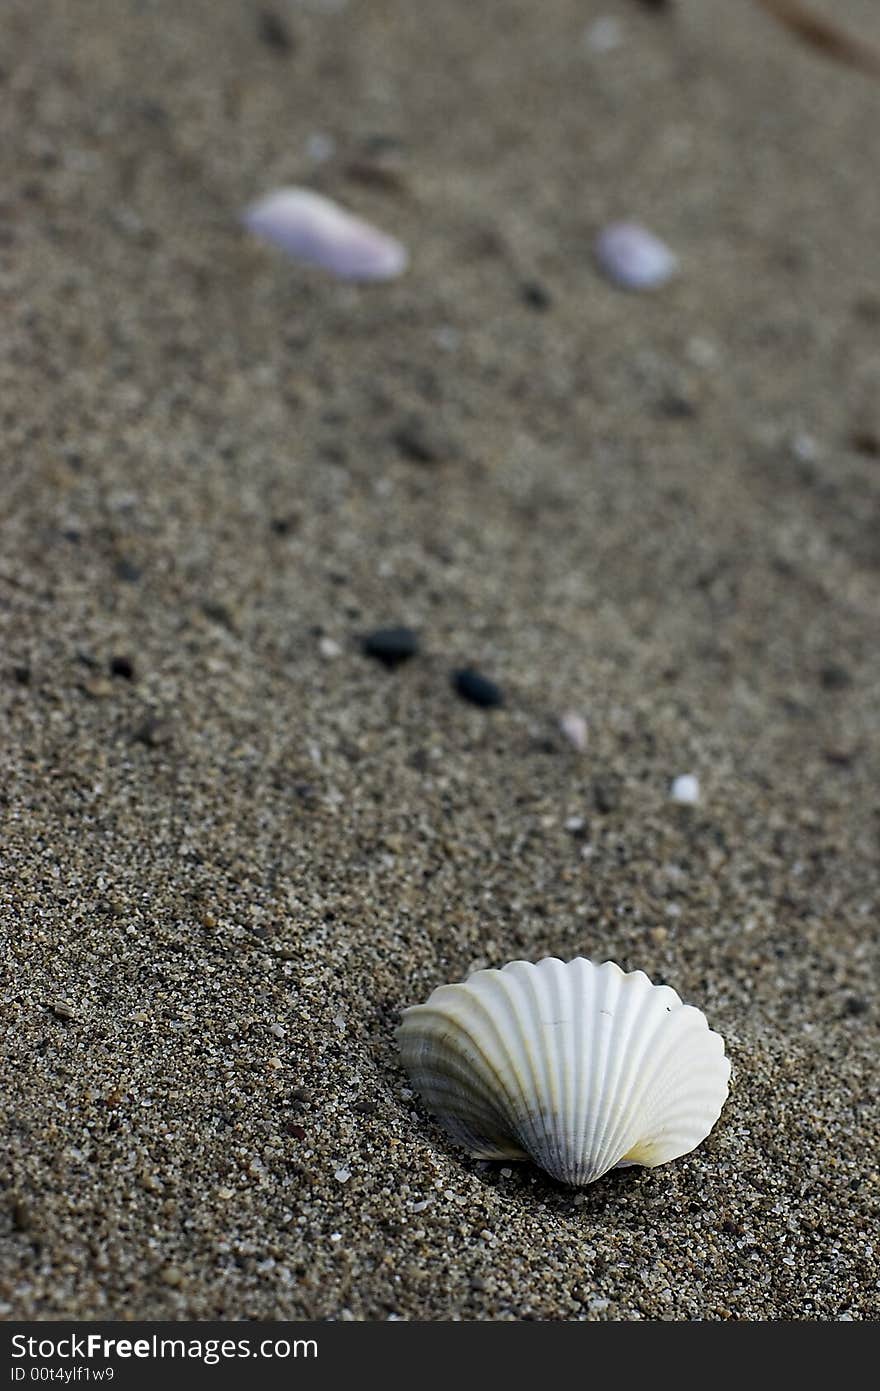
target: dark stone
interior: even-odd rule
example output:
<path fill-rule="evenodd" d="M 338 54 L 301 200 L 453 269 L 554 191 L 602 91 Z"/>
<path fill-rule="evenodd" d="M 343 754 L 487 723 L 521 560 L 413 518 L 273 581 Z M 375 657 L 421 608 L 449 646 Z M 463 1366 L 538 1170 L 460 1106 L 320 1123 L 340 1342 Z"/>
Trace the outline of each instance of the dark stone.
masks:
<path fill-rule="evenodd" d="M 852 1016 L 859 1016 L 867 1012 L 869 1008 L 869 1004 L 865 999 L 851 995 L 845 1002 L 845 1014 Z"/>
<path fill-rule="evenodd" d="M 536 311 L 547 311 L 552 307 L 553 301 L 550 292 L 539 281 L 527 281 L 521 285 L 520 292 L 523 303 Z"/>
<path fill-rule="evenodd" d="M 288 54 L 295 51 L 296 45 L 287 26 L 280 16 L 272 9 L 262 9 L 258 17 L 258 34 L 263 43 L 272 48 L 279 54 Z"/>
<path fill-rule="evenodd" d="M 417 634 L 409 627 L 394 627 L 396 628 L 378 629 L 363 638 L 363 650 L 365 654 L 374 657 L 388 667 L 392 668 L 413 657 L 418 653 L 419 645 Z"/>
<path fill-rule="evenodd" d="M 141 579 L 142 573 L 141 569 L 129 560 L 122 558 L 117 563 L 115 567 L 115 573 L 117 578 L 126 583 L 135 583 Z"/>
<path fill-rule="evenodd" d="M 675 391 L 670 391 L 658 400 L 656 409 L 657 414 L 663 418 L 671 420 L 682 420 L 695 418 L 698 412 L 695 402 L 685 395 Z"/>
<path fill-rule="evenodd" d="M 596 810 L 601 814 L 607 814 L 613 811 L 618 807 L 620 799 L 619 788 L 614 781 L 607 779 L 600 779 L 593 783 L 593 797 Z"/>
<path fill-rule="evenodd" d="M 420 464 L 434 464 L 451 457 L 454 451 L 448 438 L 438 429 L 421 416 L 413 415 L 401 422 L 393 432 L 392 440 L 403 457 Z"/>
<path fill-rule="evenodd" d="M 25 664 L 17 665 L 12 668 L 12 675 L 15 681 L 20 685 L 26 685 L 30 684 L 31 678 L 31 667 Z"/>
<path fill-rule="evenodd" d="M 485 708 L 497 707 L 503 704 L 504 696 L 500 687 L 474 669 L 468 668 L 455 671 L 452 676 L 452 683 L 457 693 L 464 699 L 478 706 Z"/>
<path fill-rule="evenodd" d="M 135 675 L 135 671 L 133 662 L 128 656 L 118 655 L 112 658 L 110 662 L 110 672 L 112 676 L 119 677 L 128 680 L 133 680 Z"/>
<path fill-rule="evenodd" d="M 374 1102 L 365 1100 L 355 1102 L 352 1109 L 357 1114 L 364 1117 L 369 1117 L 374 1115 L 378 1110 L 378 1106 Z"/>
<path fill-rule="evenodd" d="M 285 1127 L 286 1133 L 293 1138 L 300 1141 L 306 1140 L 306 1131 L 302 1126 L 294 1122 L 286 1122 Z"/>
<path fill-rule="evenodd" d="M 134 741 L 142 744 L 148 748 L 157 748 L 169 742 L 171 737 L 171 730 L 168 721 L 158 716 L 151 715 L 146 718 L 133 734 Z"/>
<path fill-rule="evenodd" d="M 854 431 L 850 438 L 851 447 L 857 452 L 865 456 L 875 458 L 880 457 L 880 431 L 875 431 L 866 427 Z"/>
<path fill-rule="evenodd" d="M 846 668 L 836 663 L 827 663 L 821 670 L 819 674 L 822 687 L 827 690 L 841 690 L 852 686 L 852 677 Z"/>

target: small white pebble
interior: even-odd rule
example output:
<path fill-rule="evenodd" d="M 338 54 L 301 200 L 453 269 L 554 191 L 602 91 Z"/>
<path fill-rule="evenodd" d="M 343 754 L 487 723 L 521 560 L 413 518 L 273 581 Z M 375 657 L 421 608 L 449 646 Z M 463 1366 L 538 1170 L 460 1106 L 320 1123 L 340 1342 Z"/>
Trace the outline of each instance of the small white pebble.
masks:
<path fill-rule="evenodd" d="M 331 1242 L 337 1243 L 342 1240 L 342 1233 L 336 1232 L 331 1233 L 329 1238 Z"/>
<path fill-rule="evenodd" d="M 502 1167 L 500 1170 L 500 1175 L 505 1178 L 509 1178 L 512 1177 L 513 1171 L 510 1167 Z"/>
<path fill-rule="evenodd" d="M 351 1178 L 351 1172 L 342 1166 L 334 1171 L 334 1178 L 341 1183 L 345 1183 Z"/>
<path fill-rule="evenodd" d="M 243 222 L 251 233 L 297 259 L 322 268 L 342 279 L 354 281 L 386 280 L 400 275 L 408 266 L 408 254 L 402 244 L 321 195 L 306 188 L 291 187 L 277 190 L 250 205 L 243 213 Z"/>
<path fill-rule="evenodd" d="M 346 1029 L 346 1021 L 344 1015 L 340 1014 L 335 1015 L 333 1022 L 336 1028 L 340 1033 L 344 1033 Z"/>
<path fill-rule="evenodd" d="M 326 659 L 331 660 L 340 656 L 342 652 L 342 648 L 340 644 L 331 638 L 326 636 L 322 636 L 319 641 L 319 651 L 321 656 Z"/>
<path fill-rule="evenodd" d="M 651 290 L 665 285 L 677 272 L 679 265 L 678 258 L 665 243 L 641 225 L 629 222 L 619 222 L 607 226 L 599 233 L 595 248 L 598 263 L 608 278 L 619 287 L 630 290 Z"/>
<path fill-rule="evenodd" d="M 572 746 L 579 752 L 583 752 L 587 745 L 588 733 L 587 721 L 579 713 L 572 711 L 567 711 L 560 717 L 560 730 Z"/>
<path fill-rule="evenodd" d="M 423 1200 L 411 1204 L 411 1212 L 418 1213 L 425 1211 L 430 1205 L 430 1200 Z"/>
<path fill-rule="evenodd" d="M 402 1098 L 407 1100 L 412 1098 L 414 1094 L 412 1090 L 404 1087 L 400 1089 L 400 1094 Z"/>
<path fill-rule="evenodd" d="M 564 821 L 564 829 L 571 833 L 576 833 L 582 830 L 586 824 L 584 818 L 577 816 L 571 816 Z"/>
<path fill-rule="evenodd" d="M 584 36 L 585 46 L 595 53 L 607 53 L 619 48 L 623 42 L 623 31 L 621 23 L 616 16 L 599 16 L 586 30 Z"/>
<path fill-rule="evenodd" d="M 283 1039 L 286 1035 L 286 1031 L 285 1027 L 278 1023 L 273 1023 L 269 1028 L 270 1033 L 278 1039 Z"/>
<path fill-rule="evenodd" d="M 684 774 L 675 778 L 671 784 L 670 795 L 673 800 L 681 804 L 692 805 L 698 803 L 700 796 L 700 786 L 698 778 L 691 774 Z"/>

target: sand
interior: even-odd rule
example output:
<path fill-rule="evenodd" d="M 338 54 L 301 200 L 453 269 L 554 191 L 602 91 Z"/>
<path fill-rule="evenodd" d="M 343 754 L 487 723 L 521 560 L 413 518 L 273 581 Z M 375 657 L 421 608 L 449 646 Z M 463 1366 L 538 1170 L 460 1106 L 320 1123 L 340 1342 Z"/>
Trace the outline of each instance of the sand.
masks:
<path fill-rule="evenodd" d="M 748 0 L 684 0 L 661 15 L 627 0 L 348 1 L 256 5 L 205 0 L 5 0 L 0 88 L 0 386 L 0 908 L 2 1008 L 0 1307 L 4 1319 L 865 1319 L 878 1317 L 878 743 L 880 504 L 880 87 L 803 49 Z M 666 1168 L 622 1170 L 575 1194 L 530 1167 L 479 1163 L 456 1149 L 409 1091 L 393 1038 L 401 1009 L 476 966 L 549 955 L 609 958 L 673 985 L 728 1041 L 732 1094 L 709 1140 Z M 346 285 L 249 239 L 237 219 L 248 201 L 284 183 L 313 186 L 406 242 L 412 267 L 387 284 Z M 655 294 L 622 293 L 597 272 L 591 244 L 605 222 L 637 218 L 675 249 L 682 273 Z M 418 630 L 422 652 L 392 672 L 361 651 L 364 632 L 394 623 Z M 504 706 L 478 710 L 454 693 L 449 673 L 470 664 L 502 686 Z M 583 31 L 608 14 L 620 20 L 620 46 L 591 51 Z M 558 730 L 565 710 L 587 720 L 587 747 L 578 753 Z M 699 777 L 697 806 L 670 801 L 672 778 Z M 874 4 L 836 4 L 855 27 L 877 25 Z"/>

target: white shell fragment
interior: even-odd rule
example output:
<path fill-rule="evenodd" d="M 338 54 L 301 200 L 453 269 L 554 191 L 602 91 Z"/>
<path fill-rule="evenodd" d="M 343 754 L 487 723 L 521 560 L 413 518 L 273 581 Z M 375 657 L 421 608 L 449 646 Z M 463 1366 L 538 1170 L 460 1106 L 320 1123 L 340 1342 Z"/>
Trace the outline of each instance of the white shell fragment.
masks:
<path fill-rule="evenodd" d="M 560 1182 L 574 1186 L 588 1185 L 613 1167 L 636 1164 L 654 1167 L 690 1152 L 709 1134 L 727 1097 L 730 1069 L 721 1036 L 709 1029 L 705 1016 L 666 985 L 655 986 L 641 970 L 626 974 L 615 963 L 547 958 L 536 964 L 516 960 L 500 970 L 479 970 L 464 983 L 437 987 L 425 1004 L 405 1009 L 398 1037 L 405 1066 L 416 1089 L 451 1134 L 472 1156 L 483 1159 L 532 1160 Z"/>
<path fill-rule="evenodd" d="M 579 752 L 583 752 L 586 748 L 588 740 L 588 728 L 587 723 L 583 716 L 574 711 L 567 711 L 561 717 L 559 723 L 561 731 L 570 744 Z"/>
<path fill-rule="evenodd" d="M 663 286 L 677 273 L 679 260 L 668 246 L 647 229 L 636 223 L 620 222 L 606 226 L 598 236 L 595 249 L 599 265 L 608 278 L 619 287 L 630 290 L 650 290 Z"/>
<path fill-rule="evenodd" d="M 681 804 L 694 805 L 698 803 L 700 798 L 700 786 L 698 778 L 691 774 L 685 774 L 676 777 L 671 784 L 670 793 L 672 800 Z"/>
<path fill-rule="evenodd" d="M 382 280 L 395 277 L 405 271 L 409 256 L 401 243 L 348 212 L 327 198 L 308 189 L 291 187 L 272 192 L 249 206 L 243 214 L 244 225 L 255 235 L 299 260 L 324 268 L 340 278 L 350 280 Z"/>

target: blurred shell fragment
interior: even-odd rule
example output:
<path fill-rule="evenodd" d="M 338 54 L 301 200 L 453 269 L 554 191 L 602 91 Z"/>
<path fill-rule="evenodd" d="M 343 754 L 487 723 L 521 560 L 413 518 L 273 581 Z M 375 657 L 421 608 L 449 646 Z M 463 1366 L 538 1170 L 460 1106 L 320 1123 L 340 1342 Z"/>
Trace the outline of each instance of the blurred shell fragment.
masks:
<path fill-rule="evenodd" d="M 308 189 L 292 187 L 278 190 L 251 204 L 243 213 L 243 222 L 251 233 L 301 261 L 321 267 L 343 280 L 383 280 L 399 276 L 408 266 L 408 253 L 400 242 L 355 216 L 325 197 Z"/>
<path fill-rule="evenodd" d="M 678 258 L 665 243 L 641 225 L 629 222 L 620 222 L 606 226 L 597 237 L 595 250 L 598 263 L 608 279 L 621 288 L 632 290 L 650 290 L 662 287 L 677 273 L 679 266 Z"/>
<path fill-rule="evenodd" d="M 453 1137 L 475 1157 L 492 1160 L 532 1160 L 560 1182 L 573 1186 L 590 1184 L 612 1168 L 631 1165 L 658 1166 L 692 1151 L 708 1136 L 727 1098 L 730 1069 L 721 1036 L 710 1029 L 702 1011 L 684 1003 L 669 985 L 653 985 L 643 971 L 624 973 L 616 963 L 546 958 L 537 964 L 515 960 L 500 970 L 479 970 L 463 983 L 438 987 L 424 1004 L 406 1009 L 398 1033 L 403 1062 L 417 1091 Z"/>
<path fill-rule="evenodd" d="M 579 752 L 583 752 L 587 746 L 588 738 L 588 726 L 584 717 L 574 711 L 566 711 L 560 718 L 559 725 L 561 732 L 572 746 Z"/>

